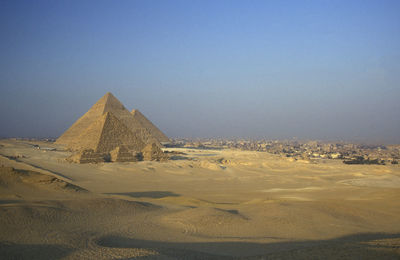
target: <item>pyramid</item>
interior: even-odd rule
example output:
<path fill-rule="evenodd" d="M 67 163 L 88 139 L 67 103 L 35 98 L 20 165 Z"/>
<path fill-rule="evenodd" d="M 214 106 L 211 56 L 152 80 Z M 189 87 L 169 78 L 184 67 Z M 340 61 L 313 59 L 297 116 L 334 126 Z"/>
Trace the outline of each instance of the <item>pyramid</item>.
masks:
<path fill-rule="evenodd" d="M 140 151 L 144 148 L 145 144 L 139 137 L 132 133 L 132 131 L 115 116 L 110 112 L 106 112 L 105 114 L 100 116 L 79 135 L 70 141 L 67 146 L 72 150 L 77 150 L 92 149 L 96 153 L 107 153 L 113 150 L 117 147 L 123 146 L 132 151 Z"/>
<path fill-rule="evenodd" d="M 129 162 L 138 161 L 142 159 L 142 157 L 141 153 L 133 153 L 128 150 L 125 146 L 119 146 L 110 152 L 110 160 L 113 162 Z"/>
<path fill-rule="evenodd" d="M 161 131 L 137 109 L 133 109 L 131 112 L 131 113 L 136 120 L 138 122 L 146 129 L 148 130 L 153 137 L 161 143 L 165 142 L 169 142 L 169 138 Z"/>
<path fill-rule="evenodd" d="M 98 163 L 102 162 L 109 161 L 109 154 L 99 153 L 94 152 L 94 150 L 90 149 L 84 149 L 86 150 L 82 150 L 77 153 L 71 155 L 70 157 L 66 158 L 66 160 L 70 162 L 81 163 Z"/>
<path fill-rule="evenodd" d="M 156 143 L 151 143 L 153 144 L 147 144 L 142 151 L 143 160 L 148 161 L 163 161 L 167 159 L 167 157 Z"/>
<path fill-rule="evenodd" d="M 74 150 L 80 150 L 79 144 L 82 140 L 81 135 L 86 132 L 90 131 L 89 127 L 93 127 L 92 124 L 96 123 L 101 116 L 109 112 L 114 116 L 145 144 L 155 143 L 159 143 L 157 139 L 151 135 L 150 131 L 143 126 L 122 104 L 118 99 L 108 92 L 100 99 L 80 118 L 63 134 L 56 140 L 56 144 L 62 144 Z M 84 140 L 84 142 L 90 142 L 90 140 Z"/>

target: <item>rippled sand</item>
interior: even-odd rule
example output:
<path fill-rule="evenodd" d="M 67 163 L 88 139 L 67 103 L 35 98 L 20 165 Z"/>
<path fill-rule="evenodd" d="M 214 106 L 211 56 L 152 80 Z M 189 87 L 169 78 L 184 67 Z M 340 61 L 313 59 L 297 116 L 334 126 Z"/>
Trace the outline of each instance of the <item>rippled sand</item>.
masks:
<path fill-rule="evenodd" d="M 168 149 L 183 153 L 167 162 L 114 163 L 81 165 L 68 163 L 64 160 L 70 153 L 63 151 L 46 151 L 35 149 L 27 142 L 8 140 L 0 140 L 0 165 L 14 167 L 16 171 L 3 166 L 0 171 L 0 258 L 9 259 L 227 259 L 304 259 L 317 258 L 400 259 L 400 167 L 396 165 L 346 165 L 338 160 L 322 160 L 314 162 L 297 162 L 266 153 L 223 150 Z M 42 146 L 53 147 L 52 144 L 36 142 Z"/>

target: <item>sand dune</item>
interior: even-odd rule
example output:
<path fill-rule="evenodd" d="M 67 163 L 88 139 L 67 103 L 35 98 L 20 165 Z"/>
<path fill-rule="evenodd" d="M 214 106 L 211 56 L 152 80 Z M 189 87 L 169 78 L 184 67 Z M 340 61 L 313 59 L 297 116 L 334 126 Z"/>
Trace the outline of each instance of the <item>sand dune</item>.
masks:
<path fill-rule="evenodd" d="M 0 167 L 0 185 L 2 188 L 9 189 L 13 188 L 13 186 L 24 185 L 29 185 L 37 187 L 43 189 L 48 189 L 60 191 L 81 192 L 86 192 L 86 190 L 80 187 L 52 176 L 29 170 L 15 169 L 11 167 Z"/>
<path fill-rule="evenodd" d="M 173 228 L 185 234 L 203 237 L 220 237 L 223 233 L 223 236 L 228 236 L 232 234 L 236 227 L 246 225 L 248 219 L 236 210 L 226 210 L 218 208 L 200 207 L 202 208 L 191 208 L 168 214 L 162 217 L 160 223 L 170 228 Z"/>
<path fill-rule="evenodd" d="M 82 165 L 69 163 L 63 160 L 71 154 L 62 150 L 45 152 L 35 149 L 29 144 L 20 141 L 2 140 L 0 150 L 0 207 L 0 255 L 2 259 L 263 259 L 338 259 L 398 259 L 400 255 L 400 185 L 398 181 L 400 169 L 397 165 L 375 166 L 344 165 L 340 161 L 330 160 L 323 163 L 301 163 L 265 153 L 225 150 L 213 151 L 190 149 L 170 149 L 185 155 L 166 162 L 108 163 Z"/>

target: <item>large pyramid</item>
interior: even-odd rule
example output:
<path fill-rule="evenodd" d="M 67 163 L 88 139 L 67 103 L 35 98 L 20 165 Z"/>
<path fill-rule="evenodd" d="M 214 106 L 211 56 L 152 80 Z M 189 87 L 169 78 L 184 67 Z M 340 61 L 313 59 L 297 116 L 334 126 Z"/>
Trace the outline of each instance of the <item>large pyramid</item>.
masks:
<path fill-rule="evenodd" d="M 111 93 L 108 93 L 95 104 L 62 135 L 56 141 L 56 143 L 64 145 L 69 149 L 73 151 L 78 151 L 73 160 L 80 162 L 98 162 L 103 160 L 108 161 L 107 157 L 118 158 L 121 160 L 127 160 L 130 158 L 129 153 L 132 154 L 132 160 L 136 160 L 136 155 L 140 154 L 144 147 L 149 144 L 156 145 L 161 152 L 161 145 L 158 140 L 160 135 L 158 132 L 156 136 L 151 135 L 155 127 L 152 123 L 145 118 L 149 122 L 144 125 L 121 104 Z M 159 132 L 167 138 L 164 134 L 156 128 Z M 151 129 L 146 128 L 151 125 Z"/>
<path fill-rule="evenodd" d="M 106 153 L 111 151 L 117 147 L 121 147 L 123 146 L 134 151 L 141 151 L 145 147 L 145 143 L 137 136 L 132 133 L 125 125 L 110 112 L 107 112 L 103 115 L 99 116 L 98 120 L 95 121 L 78 136 L 70 140 L 72 141 L 66 146 L 73 150 L 91 149 L 98 153 Z"/>
<path fill-rule="evenodd" d="M 151 135 L 150 131 L 143 126 L 121 103 L 118 99 L 115 98 L 112 94 L 108 92 L 99 100 L 79 119 L 63 134 L 56 140 L 56 143 L 65 145 L 72 149 L 74 149 L 75 144 L 79 142 L 76 138 L 79 136 L 92 124 L 97 121 L 100 116 L 108 112 L 110 112 L 124 124 L 129 129 L 136 135 L 146 144 L 153 143 L 153 142 L 158 143 L 157 138 Z M 78 149 L 81 147 L 77 147 Z"/>
<path fill-rule="evenodd" d="M 162 143 L 165 142 L 169 142 L 169 138 L 162 132 L 149 120 L 137 109 L 133 109 L 131 113 L 136 120 L 138 122 L 146 129 L 150 132 L 150 134 L 160 142 Z"/>

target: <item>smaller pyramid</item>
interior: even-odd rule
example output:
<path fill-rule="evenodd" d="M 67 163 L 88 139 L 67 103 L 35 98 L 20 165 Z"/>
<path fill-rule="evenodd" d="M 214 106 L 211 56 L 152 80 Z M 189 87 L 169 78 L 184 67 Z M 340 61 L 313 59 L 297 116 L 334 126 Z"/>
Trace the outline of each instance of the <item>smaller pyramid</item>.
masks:
<path fill-rule="evenodd" d="M 97 153 L 92 149 L 84 149 L 72 155 L 66 159 L 67 161 L 77 163 L 97 163 L 109 161 L 109 154 L 105 153 Z"/>
<path fill-rule="evenodd" d="M 110 152 L 110 161 L 115 162 L 133 162 L 140 161 L 142 158 L 142 156 L 140 152 L 132 152 L 128 150 L 125 146 L 119 146 Z"/>
<path fill-rule="evenodd" d="M 158 128 L 149 120 L 137 109 L 133 109 L 131 112 L 131 113 L 136 120 L 138 122 L 146 129 L 150 132 L 151 136 L 161 143 L 170 141 L 168 137 Z"/>
<path fill-rule="evenodd" d="M 145 147 L 142 151 L 143 160 L 148 161 L 162 161 L 167 160 L 167 156 L 165 155 L 161 149 L 156 143 L 152 143 L 145 146 Z"/>

